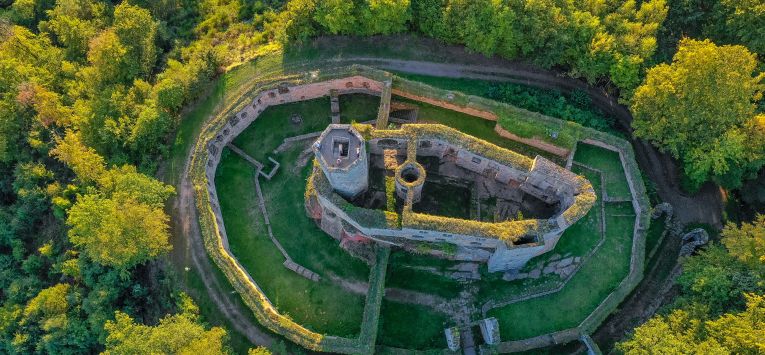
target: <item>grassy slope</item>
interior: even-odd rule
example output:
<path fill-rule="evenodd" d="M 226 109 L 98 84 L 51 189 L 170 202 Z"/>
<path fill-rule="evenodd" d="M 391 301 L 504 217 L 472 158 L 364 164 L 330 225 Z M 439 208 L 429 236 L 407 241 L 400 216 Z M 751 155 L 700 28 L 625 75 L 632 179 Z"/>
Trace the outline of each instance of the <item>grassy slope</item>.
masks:
<path fill-rule="evenodd" d="M 609 196 L 615 198 L 630 198 L 631 195 L 627 181 L 618 153 L 595 146 L 582 143 L 578 144 L 575 156 L 575 161 L 579 162 L 601 171 L 605 175 L 606 187 Z"/>

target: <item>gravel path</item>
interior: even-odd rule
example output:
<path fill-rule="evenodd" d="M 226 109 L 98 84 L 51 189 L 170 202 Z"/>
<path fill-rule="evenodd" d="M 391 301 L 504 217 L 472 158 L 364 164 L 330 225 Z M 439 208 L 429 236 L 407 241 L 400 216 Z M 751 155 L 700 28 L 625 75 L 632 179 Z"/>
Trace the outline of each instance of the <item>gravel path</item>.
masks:
<path fill-rule="evenodd" d="M 451 64 L 366 57 L 334 59 L 339 64 L 359 63 L 385 69 L 417 74 L 446 77 L 479 79 L 518 83 L 543 88 L 551 88 L 567 92 L 577 89 L 587 92 L 596 106 L 606 113 L 615 117 L 623 131 L 631 133 L 630 124 L 632 117 L 627 109 L 618 103 L 617 99 L 603 89 L 591 87 L 581 81 L 567 77 L 559 73 L 535 68 L 522 63 L 493 60 L 498 66 Z M 225 293 L 212 275 L 215 267 L 206 254 L 198 227 L 194 202 L 193 189 L 184 172 L 174 210 L 174 220 L 180 236 L 176 242 L 176 253 L 183 255 L 180 259 L 186 259 L 202 277 L 206 290 L 217 307 L 232 323 L 235 331 L 242 333 L 255 344 L 268 345 L 275 340 L 273 336 L 263 331 L 250 322 L 249 309 L 238 307 L 232 298 L 239 295 Z M 656 185 L 660 198 L 676 207 L 675 212 L 680 223 L 700 222 L 720 227 L 721 223 L 722 200 L 720 190 L 712 184 L 706 184 L 696 196 L 687 196 L 679 189 L 679 170 L 677 161 L 641 140 L 632 140 L 639 165 Z M 618 317 L 610 317 L 601 328 L 609 330 L 598 334 L 600 339 L 619 338 L 632 328 L 620 319 L 645 318 L 644 310 L 652 297 L 631 297 L 621 305 Z M 654 295 L 662 289 L 663 283 L 652 279 L 651 273 L 647 273 L 645 278 L 632 295 Z M 676 263 L 677 255 L 674 250 L 665 250 L 656 255 L 664 262 Z M 186 163 L 188 168 L 190 156 Z"/>

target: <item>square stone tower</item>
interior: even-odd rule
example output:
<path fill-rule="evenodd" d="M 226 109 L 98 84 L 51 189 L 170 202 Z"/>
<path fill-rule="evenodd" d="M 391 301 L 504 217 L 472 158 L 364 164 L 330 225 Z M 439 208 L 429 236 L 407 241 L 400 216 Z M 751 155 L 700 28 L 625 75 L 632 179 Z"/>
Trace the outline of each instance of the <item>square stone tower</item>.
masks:
<path fill-rule="evenodd" d="M 365 142 L 360 133 L 349 124 L 331 124 L 325 129 L 312 148 L 318 162 L 333 189 L 339 194 L 350 200 L 366 190 L 368 186 L 368 160 Z"/>

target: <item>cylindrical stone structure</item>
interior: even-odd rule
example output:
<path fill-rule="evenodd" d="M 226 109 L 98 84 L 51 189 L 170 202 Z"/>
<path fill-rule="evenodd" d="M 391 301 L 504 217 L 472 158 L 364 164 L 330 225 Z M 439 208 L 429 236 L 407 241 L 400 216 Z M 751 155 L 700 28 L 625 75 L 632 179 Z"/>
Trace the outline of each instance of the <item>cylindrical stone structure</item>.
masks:
<path fill-rule="evenodd" d="M 322 134 L 312 147 L 319 164 L 333 189 L 342 196 L 348 199 L 352 199 L 368 189 L 368 177 L 369 169 L 365 142 L 361 135 L 351 125 L 343 124 L 331 124 Z"/>
<path fill-rule="evenodd" d="M 406 161 L 397 168 L 395 178 L 396 188 L 396 192 L 399 198 L 406 200 L 408 191 L 413 191 L 413 202 L 419 202 L 421 198 L 422 189 L 424 185 L 426 174 L 424 167 L 415 161 Z"/>

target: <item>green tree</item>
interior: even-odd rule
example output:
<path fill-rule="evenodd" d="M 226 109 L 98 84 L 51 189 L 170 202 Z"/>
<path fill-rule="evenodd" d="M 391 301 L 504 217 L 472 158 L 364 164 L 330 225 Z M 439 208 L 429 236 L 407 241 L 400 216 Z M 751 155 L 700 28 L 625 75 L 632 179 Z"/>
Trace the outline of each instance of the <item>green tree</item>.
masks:
<path fill-rule="evenodd" d="M 106 348 L 103 355 L 117 354 L 225 354 L 224 341 L 226 334 L 224 329 L 217 327 L 206 330 L 198 321 L 197 317 L 193 314 L 183 313 L 162 318 L 158 325 L 153 327 L 135 323 L 131 317 L 121 312 L 116 312 L 114 321 L 108 321 L 105 326 L 108 335 L 106 339 Z"/>
<path fill-rule="evenodd" d="M 169 251 L 168 217 L 163 210 L 164 203 L 174 191 L 172 187 L 137 172 L 133 166 L 127 166 L 106 170 L 104 160 L 93 150 L 83 145 L 74 132 L 68 132 L 64 139 L 60 140 L 52 154 L 72 168 L 80 181 L 86 184 L 95 184 L 97 189 L 90 188 L 85 195 L 78 196 L 77 201 L 68 212 L 67 223 L 71 228 L 68 234 L 70 241 L 92 259 L 102 264 L 122 269 L 128 269 Z"/>
<path fill-rule="evenodd" d="M 376 34 L 386 34 L 399 33 L 406 30 L 406 25 L 411 18 L 410 0 L 366 0 L 364 5 L 361 10 L 361 22 L 363 25 L 361 28 L 361 34 L 369 35 Z"/>
<path fill-rule="evenodd" d="M 725 18 L 724 26 L 717 26 L 716 29 L 727 35 L 731 42 L 739 42 L 745 45 L 754 52 L 765 55 L 765 3 L 757 0 L 722 0 L 719 3 L 727 15 Z"/>
<path fill-rule="evenodd" d="M 765 215 L 758 215 L 752 223 L 743 223 L 739 226 L 730 222 L 726 225 L 722 232 L 722 242 L 728 250 L 730 254 L 754 268 L 758 268 L 765 264 Z"/>
<path fill-rule="evenodd" d="M 759 279 L 746 266 L 739 262 L 724 249 L 719 246 L 710 246 L 698 255 L 688 259 L 683 264 L 683 272 L 676 282 L 680 286 L 681 294 L 676 301 L 679 306 L 692 306 L 702 310 L 704 314 L 718 315 L 732 308 L 743 306 L 743 293 L 757 291 Z"/>
<path fill-rule="evenodd" d="M 444 26 L 443 15 L 445 8 L 445 0 L 411 0 L 412 17 L 412 21 L 415 27 L 421 32 L 430 37 L 440 37 L 443 32 L 444 32 L 443 27 Z"/>
<path fill-rule="evenodd" d="M 40 23 L 40 29 L 53 35 L 56 41 L 66 49 L 67 59 L 75 61 L 83 61 L 87 52 L 89 41 L 102 29 L 106 27 L 108 6 L 102 2 L 74 0 L 57 0 L 54 8 L 47 12 L 48 20 Z"/>
<path fill-rule="evenodd" d="M 127 2 L 123 2 L 115 7 L 113 29 L 120 42 L 126 49 L 126 55 L 130 64 L 130 71 L 128 77 L 143 76 L 150 74 L 154 67 L 157 56 L 156 39 L 157 27 L 157 23 L 152 17 L 149 11 L 140 7 L 132 5 Z"/>
<path fill-rule="evenodd" d="M 170 251 L 168 224 L 169 219 L 162 209 L 141 203 L 132 198 L 126 197 L 108 198 L 98 194 L 88 194 L 79 197 L 68 213 L 67 223 L 71 228 L 68 233 L 70 241 L 96 262 L 120 269 L 128 269 Z"/>
<path fill-rule="evenodd" d="M 59 140 L 55 148 L 51 152 L 51 154 L 69 166 L 80 180 L 86 183 L 95 182 L 106 174 L 105 160 L 92 149 L 85 146 L 79 138 L 77 134 L 69 130 L 63 139 Z"/>
<path fill-rule="evenodd" d="M 314 18 L 318 24 L 324 28 L 328 33 L 335 34 L 351 34 L 358 30 L 357 26 L 354 1 L 350 0 L 326 0 L 318 3 L 314 14 Z"/>
<path fill-rule="evenodd" d="M 704 321 L 696 318 L 681 310 L 675 310 L 668 315 L 655 317 L 635 329 L 634 333 L 627 340 L 617 344 L 617 349 L 626 354 L 727 354 L 731 353 L 740 354 L 755 354 L 765 352 L 765 300 L 763 296 L 750 294 L 746 296 L 747 300 L 746 309 L 742 312 L 725 314 L 716 319 Z"/>
<path fill-rule="evenodd" d="M 287 4 L 284 10 L 279 13 L 277 19 L 267 26 L 268 33 L 271 33 L 274 40 L 280 43 L 290 45 L 288 44 L 300 43 L 317 34 L 318 32 L 318 27 L 313 17 L 317 4 L 317 0 L 290 0 Z"/>
<path fill-rule="evenodd" d="M 122 200 L 133 200 L 139 203 L 147 205 L 153 208 L 162 208 L 168 198 L 174 194 L 174 188 L 146 175 L 137 172 L 136 168 L 130 165 L 126 165 L 119 168 L 113 168 L 99 177 L 98 182 L 100 192 L 115 199 Z"/>
<path fill-rule="evenodd" d="M 762 137 L 749 135 L 758 133 L 752 127 L 755 115 L 755 102 L 761 98 L 762 80 L 765 74 L 756 74 L 757 59 L 742 46 L 717 46 L 712 42 L 686 39 L 680 42 L 680 47 L 671 64 L 660 64 L 650 69 L 643 84 L 636 89 L 631 107 L 634 117 L 633 126 L 636 136 L 646 139 L 683 161 L 686 173 L 697 186 L 712 177 L 732 189 L 739 186 L 742 174 L 756 170 L 762 165 Z"/>
<path fill-rule="evenodd" d="M 118 36 L 113 30 L 109 29 L 101 33 L 90 42 L 87 57 L 91 67 L 83 69 L 83 74 L 86 78 L 86 82 L 94 84 L 89 88 L 96 91 L 105 86 L 130 80 L 137 70 L 137 63 L 130 62 L 131 58 L 127 56 L 128 50 L 120 41 Z"/>

